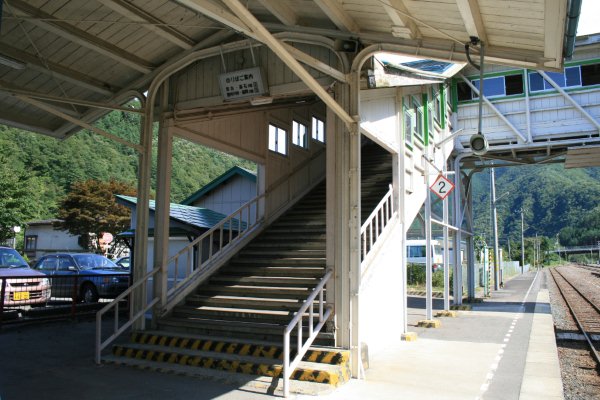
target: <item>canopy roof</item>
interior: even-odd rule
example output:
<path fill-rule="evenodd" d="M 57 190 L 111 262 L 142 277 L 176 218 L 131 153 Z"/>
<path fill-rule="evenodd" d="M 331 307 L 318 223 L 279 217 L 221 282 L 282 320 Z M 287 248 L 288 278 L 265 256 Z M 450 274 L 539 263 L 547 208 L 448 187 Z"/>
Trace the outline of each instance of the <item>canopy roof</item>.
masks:
<path fill-rule="evenodd" d="M 335 39 L 343 49 L 352 51 L 373 44 L 393 44 L 398 51 L 427 58 L 464 61 L 464 44 L 473 35 L 486 42 L 487 62 L 543 69 L 561 69 L 563 65 L 563 48 L 567 22 L 567 0 L 355 0 L 349 1 L 333 0 L 192 0 L 4 0 L 0 31 L 0 123 L 64 139 L 81 128 L 75 121 L 91 123 L 107 112 L 146 90 L 152 79 L 169 64 L 194 51 L 249 37 L 264 42 L 266 33 L 297 32 Z"/>

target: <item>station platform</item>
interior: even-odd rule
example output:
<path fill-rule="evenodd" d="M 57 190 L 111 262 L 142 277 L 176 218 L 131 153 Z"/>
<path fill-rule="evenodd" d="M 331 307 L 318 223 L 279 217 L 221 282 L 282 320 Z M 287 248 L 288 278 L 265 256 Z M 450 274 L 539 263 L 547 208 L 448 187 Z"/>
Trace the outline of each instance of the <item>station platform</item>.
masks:
<path fill-rule="evenodd" d="M 522 399 L 563 399 L 563 393 L 560 369 L 548 294 L 545 283 L 545 274 L 532 272 L 507 281 L 503 289 L 492 293 L 491 297 L 480 303 L 472 304 L 472 311 L 459 311 L 456 318 L 441 317 L 441 328 L 418 328 L 415 324 L 425 316 L 425 298 L 411 297 L 409 303 L 409 329 L 419 334 L 416 342 L 399 342 L 380 354 L 370 354 L 370 366 L 364 380 L 353 380 L 332 393 L 318 397 L 325 400 L 344 399 L 462 399 Z M 443 302 L 439 299 L 434 299 L 434 309 L 443 309 Z M 298 399 L 315 399 L 309 396 L 298 396 Z"/>

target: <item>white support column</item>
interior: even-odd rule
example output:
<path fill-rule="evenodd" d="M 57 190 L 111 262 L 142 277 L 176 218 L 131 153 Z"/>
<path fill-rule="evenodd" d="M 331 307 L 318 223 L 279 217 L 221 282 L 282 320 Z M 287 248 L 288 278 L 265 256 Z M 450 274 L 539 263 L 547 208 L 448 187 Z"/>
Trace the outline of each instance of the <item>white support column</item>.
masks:
<path fill-rule="evenodd" d="M 467 246 L 467 272 L 468 298 L 470 300 L 475 298 L 475 265 L 474 242 L 474 236 L 469 234 L 466 238 Z M 467 229 L 469 232 L 473 232 L 473 203 L 472 190 L 467 190 L 466 202 L 466 206 L 469 210 L 467 214 Z M 469 177 L 467 184 L 467 188 L 471 185 L 472 177 Z M 461 290 L 462 288 L 462 280 L 461 281 Z M 460 278 L 462 279 L 462 273 Z"/>
<path fill-rule="evenodd" d="M 454 161 L 454 182 L 455 186 L 454 195 L 454 224 L 458 229 L 454 237 L 454 246 L 455 250 L 454 255 L 453 284 L 454 304 L 458 305 L 462 304 L 462 261 L 460 255 L 462 236 L 461 227 L 462 229 L 462 212 L 461 208 L 462 204 L 463 189 L 462 182 L 462 176 L 460 170 L 460 158 L 456 158 Z"/>
<path fill-rule="evenodd" d="M 151 124 L 147 124 L 143 116 L 140 121 L 140 143 L 141 149 L 138 160 L 138 201 L 136 207 L 136 222 L 132 265 L 134 282 L 140 281 L 147 271 L 148 230 L 149 222 L 149 205 L 151 178 L 152 150 L 152 133 Z M 146 303 L 146 286 L 141 284 L 138 289 L 134 291 L 132 309 L 132 314 L 136 314 L 142 310 Z M 137 330 L 143 330 L 145 327 L 145 321 L 142 317 L 134 323 L 133 328 Z M 146 107 L 153 107 L 154 105 L 148 102 Z"/>
<path fill-rule="evenodd" d="M 432 231 L 431 224 L 431 192 L 429 188 L 430 184 L 430 180 L 429 176 L 430 170 L 429 162 L 425 162 L 425 169 L 426 196 L 425 207 L 425 226 L 426 248 L 426 263 L 425 267 L 426 271 L 426 320 L 430 322 L 433 318 L 432 305 L 432 265 L 431 242 Z M 429 154 L 429 149 L 427 151 Z"/>
<path fill-rule="evenodd" d="M 348 186 L 349 176 L 348 172 L 349 154 L 348 150 L 349 137 L 343 124 L 331 109 L 327 108 L 327 150 L 328 159 L 332 156 L 333 162 L 328 162 L 327 183 L 328 220 L 332 222 L 333 236 L 328 235 L 327 242 L 328 266 L 334 262 L 334 279 L 335 313 L 336 325 L 336 345 L 346 349 L 351 349 L 350 312 L 349 260 L 348 241 L 348 223 L 349 209 Z M 347 106 L 349 98 L 349 85 L 341 85 L 335 86 L 336 98 L 341 104 Z"/>
<path fill-rule="evenodd" d="M 444 293 L 443 292 L 444 300 L 444 311 L 450 311 L 449 292 L 449 229 L 448 225 L 449 223 L 449 199 L 447 196 L 443 201 L 443 221 L 444 225 L 443 230 L 443 244 L 444 248 L 443 259 L 443 265 L 444 283 L 443 287 Z M 446 164 L 447 166 L 445 150 L 443 150 L 443 156 L 444 162 L 442 171 L 445 177 L 447 170 Z M 460 253 L 460 248 L 455 247 L 453 251 Z"/>
<path fill-rule="evenodd" d="M 155 277 L 153 284 L 155 294 L 160 300 L 155 307 L 153 314 L 153 322 L 156 322 L 167 302 L 168 278 L 169 233 L 170 209 L 170 185 L 172 165 L 172 152 L 173 136 L 168 126 L 166 125 L 164 116 L 168 106 L 168 81 L 165 81 L 161 90 L 160 103 L 161 112 L 160 117 L 158 144 L 158 156 L 156 205 L 154 233 L 154 245 L 153 254 L 154 268 L 160 268 L 160 272 Z"/>

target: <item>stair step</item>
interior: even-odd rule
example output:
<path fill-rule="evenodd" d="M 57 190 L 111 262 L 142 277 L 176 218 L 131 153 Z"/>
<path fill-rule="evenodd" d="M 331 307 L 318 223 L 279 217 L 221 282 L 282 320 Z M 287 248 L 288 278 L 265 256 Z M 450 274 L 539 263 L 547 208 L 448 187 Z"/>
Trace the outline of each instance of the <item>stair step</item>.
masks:
<path fill-rule="evenodd" d="M 252 276 L 251 276 L 234 276 L 218 274 L 210 278 L 210 283 L 223 283 L 238 284 L 262 286 L 275 286 L 284 287 L 289 286 L 294 287 L 301 286 L 314 287 L 319 283 L 320 279 L 316 278 L 305 278 L 283 277 Z"/>
<path fill-rule="evenodd" d="M 217 335 L 229 338 L 241 338 L 251 337 L 257 340 L 266 340 L 275 341 L 282 340 L 283 334 L 284 324 L 263 323 L 237 321 L 215 320 L 199 318 L 190 318 L 184 319 L 169 317 L 158 320 L 159 329 L 164 330 L 174 330 L 178 332 L 189 332 L 197 334 Z M 325 332 L 320 332 L 314 344 L 329 345 L 333 343 L 333 334 Z M 308 334 L 308 330 L 305 329 L 304 337 Z"/>
<path fill-rule="evenodd" d="M 265 299 L 224 296 L 212 296 L 212 297 L 195 294 L 186 298 L 186 306 L 201 307 L 205 306 L 209 307 L 234 308 L 244 308 L 256 310 L 268 310 L 286 312 L 296 312 L 302 305 L 305 299 L 299 299 L 295 300 L 289 299 L 285 300 L 279 299 Z M 318 309 L 317 305 L 314 306 L 315 310 Z"/>
<path fill-rule="evenodd" d="M 227 265 L 219 270 L 220 274 L 228 275 L 245 276 L 249 275 L 256 276 L 288 277 L 315 277 L 322 278 L 325 273 L 325 266 L 315 267 L 304 266 L 300 267 L 268 266 L 242 265 Z"/>
<path fill-rule="evenodd" d="M 207 284 L 199 287 L 197 293 L 207 295 L 234 295 L 237 297 L 264 298 L 300 299 L 305 299 L 309 296 L 313 289 L 311 288 L 294 288 L 290 287 L 284 288 L 280 287 L 276 287 L 241 285 L 236 285 L 228 286 Z"/>
<path fill-rule="evenodd" d="M 291 266 L 289 267 L 298 266 L 306 266 L 321 267 L 326 264 L 326 257 L 303 257 L 299 256 L 291 257 L 281 256 L 276 258 L 272 257 L 271 258 L 261 257 L 249 257 L 239 256 L 231 260 L 230 265 L 235 266 L 244 266 L 248 265 L 253 266 Z"/>

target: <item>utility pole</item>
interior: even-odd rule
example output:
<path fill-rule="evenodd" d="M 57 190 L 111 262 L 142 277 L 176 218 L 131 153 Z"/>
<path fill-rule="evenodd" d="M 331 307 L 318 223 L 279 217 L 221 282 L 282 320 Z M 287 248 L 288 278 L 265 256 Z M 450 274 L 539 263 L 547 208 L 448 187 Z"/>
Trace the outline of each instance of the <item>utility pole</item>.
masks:
<path fill-rule="evenodd" d="M 499 268 L 499 261 L 498 238 L 497 216 L 496 201 L 495 178 L 495 168 L 491 168 L 490 171 L 491 176 L 490 181 L 491 188 L 492 206 L 492 220 L 493 228 L 494 250 L 494 290 L 499 290 L 500 277 Z"/>
<path fill-rule="evenodd" d="M 525 259 L 524 238 L 524 209 L 522 208 L 520 209 L 521 219 L 521 274 L 523 274 L 524 270 Z"/>

